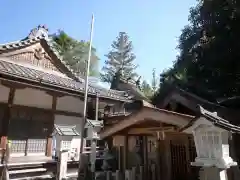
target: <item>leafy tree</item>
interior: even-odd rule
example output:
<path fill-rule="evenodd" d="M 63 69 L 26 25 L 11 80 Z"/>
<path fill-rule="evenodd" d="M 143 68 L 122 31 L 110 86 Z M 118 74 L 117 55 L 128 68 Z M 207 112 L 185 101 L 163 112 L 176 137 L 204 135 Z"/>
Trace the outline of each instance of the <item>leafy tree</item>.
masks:
<path fill-rule="evenodd" d="M 72 38 L 62 31 L 60 31 L 59 34 L 55 35 L 53 39 L 55 43 L 55 48 L 56 48 L 63 59 L 73 70 L 73 71 L 82 75 L 85 75 L 86 69 L 86 64 L 88 56 L 89 46 L 89 42 L 83 41 L 78 41 Z M 96 50 L 93 46 L 92 48 L 92 52 L 90 64 L 90 71 L 89 75 L 92 76 L 98 76 L 99 72 L 98 71 L 98 63 L 99 59 L 97 55 L 96 54 Z"/>
<path fill-rule="evenodd" d="M 239 34 L 240 27 L 238 25 L 240 22 L 240 4 L 236 1 L 214 0 L 209 1 L 198 1 L 197 5 L 190 9 L 189 25 L 185 26 L 179 38 L 179 47 L 180 54 L 174 63 L 172 68 L 161 74 L 161 85 L 158 94 L 162 93 L 164 84 L 169 83 L 174 83 L 177 81 L 181 83 L 182 87 L 189 91 L 211 100 L 214 101 L 219 98 L 234 96 L 240 96 L 240 70 L 239 51 L 240 47 L 239 40 L 240 35 Z"/>
<path fill-rule="evenodd" d="M 103 68 L 103 72 L 101 75 L 102 80 L 105 82 L 112 83 L 113 80 L 116 75 L 116 74 L 120 72 L 121 76 L 126 79 L 130 78 L 134 78 L 133 79 L 137 77 L 137 75 L 135 71 L 137 67 L 138 66 L 134 64 L 135 57 L 136 58 L 132 51 L 133 49 L 132 43 L 133 42 L 129 41 L 129 36 L 124 32 L 120 32 L 119 35 L 115 41 L 114 40 L 111 46 L 112 46 L 112 50 L 106 55 L 107 59 Z"/>
<path fill-rule="evenodd" d="M 65 52 L 69 51 L 71 49 L 76 45 L 77 41 L 72 38 L 69 36 L 63 31 L 59 31 L 57 35 L 56 33 L 53 37 L 53 41 L 55 42 L 55 47 L 58 51 L 61 56 L 63 56 Z"/>

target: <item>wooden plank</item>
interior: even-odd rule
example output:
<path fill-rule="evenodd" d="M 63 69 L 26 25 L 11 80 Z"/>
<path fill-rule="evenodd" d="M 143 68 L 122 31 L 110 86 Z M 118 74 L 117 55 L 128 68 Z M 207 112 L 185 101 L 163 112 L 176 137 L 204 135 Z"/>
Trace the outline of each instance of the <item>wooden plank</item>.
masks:
<path fill-rule="evenodd" d="M 48 113 L 51 113 L 52 111 L 52 109 L 41 108 L 29 106 L 23 105 L 11 104 L 11 107 L 23 109 L 30 111 L 40 111 Z M 60 115 L 71 116 L 78 117 L 82 117 L 82 114 L 81 113 L 73 112 L 66 111 L 60 110 L 55 110 L 54 113 Z M 0 102 L 0 105 L 8 105 L 9 103 Z"/>

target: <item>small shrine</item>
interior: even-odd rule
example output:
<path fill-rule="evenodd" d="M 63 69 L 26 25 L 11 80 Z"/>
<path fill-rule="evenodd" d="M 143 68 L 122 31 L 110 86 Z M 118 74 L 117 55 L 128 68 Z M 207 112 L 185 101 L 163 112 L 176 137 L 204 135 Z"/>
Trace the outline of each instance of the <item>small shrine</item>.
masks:
<path fill-rule="evenodd" d="M 55 125 L 54 133 L 55 141 L 55 146 L 54 144 L 55 150 L 55 158 L 59 158 L 60 156 L 60 152 L 64 151 L 68 151 L 68 160 L 70 160 L 77 161 L 79 158 L 79 152 L 78 147 L 75 147 L 74 138 L 74 137 L 79 136 L 80 136 L 80 133 L 76 131 L 76 126 L 65 126 Z M 79 138 L 81 137 L 76 137 Z"/>

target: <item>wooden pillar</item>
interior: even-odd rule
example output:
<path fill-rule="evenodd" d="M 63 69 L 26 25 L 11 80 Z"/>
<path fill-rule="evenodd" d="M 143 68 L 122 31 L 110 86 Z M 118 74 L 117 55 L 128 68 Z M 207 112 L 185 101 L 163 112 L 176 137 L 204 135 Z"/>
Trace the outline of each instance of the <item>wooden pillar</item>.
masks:
<path fill-rule="evenodd" d="M 2 133 L 1 142 L 1 147 L 2 149 L 6 149 L 6 147 L 8 139 L 8 133 L 10 121 L 11 115 L 11 108 L 13 104 L 15 92 L 15 88 L 10 87 L 10 89 L 8 99 L 8 105 L 4 111 L 4 115 L 2 121 L 2 131 L 1 129 Z"/>
<path fill-rule="evenodd" d="M 162 179 L 160 177 L 162 173 L 161 170 L 161 153 L 160 155 L 161 151 L 161 144 L 160 139 L 157 138 L 156 141 L 156 156 L 157 170 L 157 180 L 158 180 Z"/>
<path fill-rule="evenodd" d="M 123 146 L 117 146 L 118 148 L 118 171 L 119 169 L 122 173 L 123 171 L 123 165 L 122 167 L 123 162 L 122 164 L 123 159 L 122 155 L 123 153 L 122 152 Z"/>
<path fill-rule="evenodd" d="M 147 136 L 143 136 L 143 157 L 144 171 L 144 176 L 147 180 L 148 172 L 148 140 Z"/>
<path fill-rule="evenodd" d="M 128 148 L 129 150 L 128 145 L 128 137 L 129 139 L 128 135 L 125 135 L 124 138 L 124 170 L 127 170 L 128 168 Z"/>
<path fill-rule="evenodd" d="M 171 172 L 171 167 L 169 155 L 170 155 L 169 142 L 166 136 L 165 132 L 161 131 L 163 132 L 157 132 L 157 167 L 157 179 L 160 180 L 170 180 Z"/>
<path fill-rule="evenodd" d="M 53 127 L 52 126 L 51 134 L 48 135 L 47 139 L 46 152 L 46 156 L 51 157 L 52 155 L 52 132 L 54 127 Z M 51 114 L 52 112 L 51 118 L 52 116 L 51 122 L 52 120 L 53 126 L 54 126 L 55 114 L 57 103 L 57 97 L 56 95 L 52 95 L 52 109 Z"/>

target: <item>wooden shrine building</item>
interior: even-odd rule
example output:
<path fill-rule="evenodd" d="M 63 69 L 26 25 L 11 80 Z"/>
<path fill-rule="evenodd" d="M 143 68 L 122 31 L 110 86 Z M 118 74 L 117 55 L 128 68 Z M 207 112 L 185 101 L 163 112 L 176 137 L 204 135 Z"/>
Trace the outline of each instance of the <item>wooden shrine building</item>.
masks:
<path fill-rule="evenodd" d="M 128 94 L 137 95 L 138 99 L 129 106 L 132 108 L 128 108 L 129 104 L 125 107 L 128 114 L 122 115 L 116 115 L 106 119 L 104 129 L 100 134 L 103 139 L 110 139 L 112 149 L 117 149 L 118 169 L 123 170 L 130 169 L 134 167 L 144 166 L 145 177 L 150 178 L 148 169 L 149 170 L 152 164 L 156 165 L 158 178 L 165 180 L 196 180 L 201 174 L 200 167 L 191 165 L 195 161 L 198 155 L 196 149 L 194 137 L 192 133 L 186 133 L 183 129 L 188 128 L 198 118 L 202 124 L 201 118 L 207 118 L 214 124 L 219 122 L 224 131 L 233 132 L 230 142 L 230 157 L 239 164 L 239 145 L 238 141 L 239 137 L 238 133 L 239 125 L 238 121 L 239 113 L 238 98 L 229 99 L 225 100 L 220 103 L 214 102 L 187 91 L 177 86 L 170 87 L 166 94 L 160 97 L 154 106 L 142 99 L 137 90 L 129 85 L 124 85 L 130 92 L 135 91 Z M 199 110 L 199 106 L 204 107 L 206 114 Z M 231 177 L 239 178 L 235 171 Z M 216 115 L 210 117 L 205 115 L 214 113 Z M 125 82 L 120 80 L 122 85 Z M 216 129 L 220 126 L 216 124 Z M 205 146 L 209 146 L 207 143 Z"/>
<path fill-rule="evenodd" d="M 0 45 L 0 132 L 1 142 L 0 146 L 1 150 L 6 149 L 6 144 L 9 143 L 10 153 L 10 162 L 24 162 L 50 160 L 52 156 L 52 136 L 54 125 L 61 126 L 76 126 L 76 131 L 80 132 L 81 128 L 84 90 L 84 80 L 72 71 L 61 58 L 55 50 L 53 46 L 51 37 L 48 34 L 48 29 L 44 26 L 39 26 L 33 29 L 27 37 L 19 41 Z M 99 98 L 99 114 L 104 113 L 104 109 L 106 105 L 110 104 L 118 111 L 123 111 L 123 104 L 132 101 L 126 92 L 102 88 L 90 83 L 89 87 L 88 112 L 88 118 L 95 119 L 95 104 L 96 98 Z M 79 152 L 80 137 L 74 137 L 74 143 L 73 147 Z"/>

